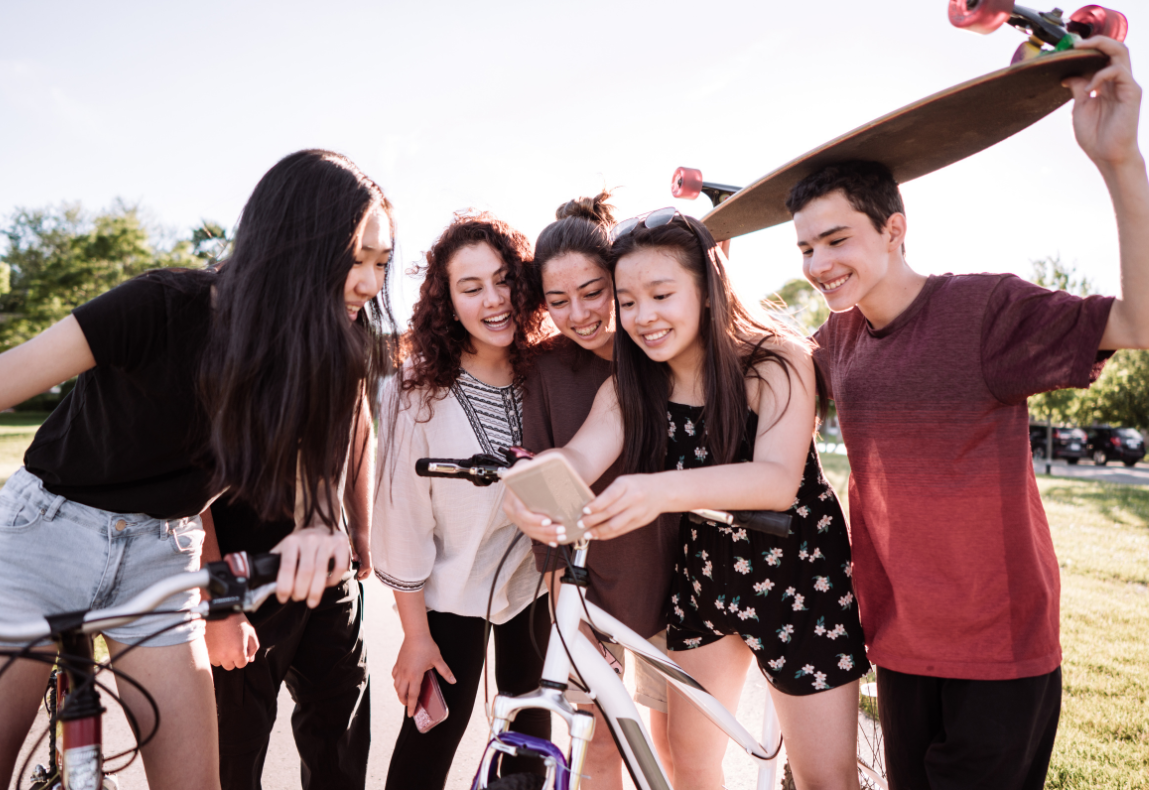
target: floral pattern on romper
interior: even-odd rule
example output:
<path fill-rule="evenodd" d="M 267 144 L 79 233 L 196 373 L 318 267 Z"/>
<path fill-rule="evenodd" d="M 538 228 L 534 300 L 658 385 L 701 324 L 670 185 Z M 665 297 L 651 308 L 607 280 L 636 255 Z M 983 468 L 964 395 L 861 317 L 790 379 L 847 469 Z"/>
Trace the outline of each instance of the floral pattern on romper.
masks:
<path fill-rule="evenodd" d="M 789 695 L 803 695 L 833 688 L 860 678 L 869 668 L 852 585 L 852 567 L 846 522 L 837 498 L 824 476 L 812 442 L 798 494 L 789 511 L 793 519 L 790 535 L 782 538 L 755 531 L 693 524 L 684 514 L 679 525 L 682 554 L 676 565 L 668 607 L 668 645 L 671 650 L 685 650 L 708 644 L 728 635 L 739 635 L 753 651 L 761 670 L 776 688 Z M 710 465 L 701 407 L 669 403 L 666 469 L 691 469 Z M 752 459 L 758 418 L 750 411 L 739 457 L 743 462 Z"/>

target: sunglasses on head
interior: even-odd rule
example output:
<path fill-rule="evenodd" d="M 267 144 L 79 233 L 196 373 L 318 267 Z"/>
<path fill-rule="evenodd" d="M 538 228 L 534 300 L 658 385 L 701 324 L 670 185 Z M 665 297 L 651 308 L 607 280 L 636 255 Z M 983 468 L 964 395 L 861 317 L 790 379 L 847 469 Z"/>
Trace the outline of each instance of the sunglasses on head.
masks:
<path fill-rule="evenodd" d="M 624 220 L 616 224 L 611 232 L 612 243 L 622 237 L 632 232 L 639 227 L 651 229 L 669 224 L 676 216 L 681 218 L 688 230 L 694 235 L 705 255 L 709 245 L 703 239 L 688 218 L 677 209 L 673 207 L 665 207 Z"/>

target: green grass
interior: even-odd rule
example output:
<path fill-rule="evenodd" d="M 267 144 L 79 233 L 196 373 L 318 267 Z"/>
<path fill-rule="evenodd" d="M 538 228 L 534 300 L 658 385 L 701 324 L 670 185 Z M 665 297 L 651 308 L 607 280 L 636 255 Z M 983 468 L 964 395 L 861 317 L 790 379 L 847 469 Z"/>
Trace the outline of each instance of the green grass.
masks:
<path fill-rule="evenodd" d="M 1121 790 L 1149 790 L 1149 593 L 1149 488 L 1040 476 L 1038 483 L 1061 568 L 1061 639 L 1063 650 L 1063 691 L 1061 720 L 1045 787 L 1059 790 L 1093 790 L 1100 787 Z M 845 503 L 850 464 L 844 456 L 825 455 L 821 459 L 826 476 Z"/>

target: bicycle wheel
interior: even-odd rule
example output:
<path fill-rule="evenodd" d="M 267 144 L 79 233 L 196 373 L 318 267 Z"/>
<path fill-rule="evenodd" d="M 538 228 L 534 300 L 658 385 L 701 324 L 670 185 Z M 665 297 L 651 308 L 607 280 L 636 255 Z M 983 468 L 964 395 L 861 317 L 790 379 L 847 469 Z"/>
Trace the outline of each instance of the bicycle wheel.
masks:
<path fill-rule="evenodd" d="M 863 790 L 883 790 L 887 789 L 884 745 L 878 716 L 876 678 L 875 674 L 872 670 L 862 680 L 859 711 L 858 755 L 860 785 Z"/>

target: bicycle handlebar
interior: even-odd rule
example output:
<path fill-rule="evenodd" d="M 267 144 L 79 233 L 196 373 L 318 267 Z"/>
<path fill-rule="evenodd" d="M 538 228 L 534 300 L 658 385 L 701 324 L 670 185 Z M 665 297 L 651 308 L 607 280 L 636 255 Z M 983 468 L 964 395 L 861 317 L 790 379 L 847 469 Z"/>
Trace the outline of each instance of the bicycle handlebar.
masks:
<path fill-rule="evenodd" d="M 530 456 L 520 448 L 510 448 L 504 452 L 506 460 L 491 455 L 477 454 L 467 459 L 423 458 L 417 459 L 415 467 L 417 476 L 453 478 L 469 480 L 477 486 L 486 486 L 498 482 L 502 474 L 514 463 Z M 790 532 L 792 516 L 787 513 L 766 510 L 725 512 L 717 510 L 699 509 L 687 514 L 694 523 L 707 524 L 722 524 L 738 528 L 743 528 L 785 538 Z"/>
<path fill-rule="evenodd" d="M 279 554 L 248 555 L 245 551 L 226 555 L 223 560 L 208 563 L 201 570 L 177 574 L 159 581 L 124 603 L 105 609 L 80 611 L 32 617 L 19 621 L 0 621 L 0 639 L 10 642 L 30 642 L 66 632 L 90 634 L 131 623 L 155 610 L 171 595 L 196 588 L 207 589 L 213 596 L 189 611 L 209 619 L 218 619 L 240 611 L 255 611 L 274 590 L 280 563 Z"/>

